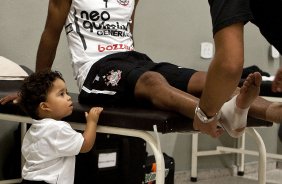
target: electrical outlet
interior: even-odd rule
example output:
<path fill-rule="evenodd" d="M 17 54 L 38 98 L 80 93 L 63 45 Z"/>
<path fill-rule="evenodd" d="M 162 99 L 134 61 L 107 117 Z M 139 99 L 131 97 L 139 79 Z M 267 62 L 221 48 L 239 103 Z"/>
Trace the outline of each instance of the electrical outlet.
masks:
<path fill-rule="evenodd" d="M 213 52 L 213 44 L 209 42 L 202 42 L 201 45 L 201 58 L 206 59 L 210 59 L 212 58 L 214 53 Z"/>
<path fill-rule="evenodd" d="M 280 57 L 280 55 L 278 51 L 275 47 L 271 45 L 270 48 L 270 52 L 273 59 L 276 59 Z"/>

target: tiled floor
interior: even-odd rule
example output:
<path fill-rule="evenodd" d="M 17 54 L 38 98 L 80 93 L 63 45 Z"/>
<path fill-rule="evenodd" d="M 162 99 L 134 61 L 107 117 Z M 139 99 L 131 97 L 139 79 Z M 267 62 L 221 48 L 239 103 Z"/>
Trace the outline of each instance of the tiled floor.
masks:
<path fill-rule="evenodd" d="M 258 182 L 254 180 L 247 179 L 239 177 L 233 177 L 229 176 L 227 177 L 222 177 L 206 180 L 200 180 L 196 182 L 191 182 L 189 181 L 185 184 L 189 183 L 198 184 L 248 184 L 246 183 L 251 184 L 257 184 Z M 179 183 L 174 183 L 177 184 L 181 184 Z M 185 183 L 180 183 L 183 184 Z"/>
<path fill-rule="evenodd" d="M 276 169 L 268 171 L 267 172 L 267 183 L 272 184 L 282 184 L 282 169 Z M 255 178 L 256 180 L 257 176 L 258 178 L 257 173 L 253 173 L 255 174 L 249 174 L 245 176 L 244 177 L 244 178 L 253 179 Z"/>
<path fill-rule="evenodd" d="M 191 182 L 189 177 L 183 180 L 184 179 L 176 178 L 175 180 L 175 184 L 186 184 L 190 183 L 197 184 L 258 184 L 257 175 L 256 173 L 251 173 L 253 174 L 248 174 L 242 177 L 240 176 L 228 176 L 216 177 L 208 179 L 198 179 L 198 181 L 196 182 Z M 282 169 L 275 169 L 273 170 L 267 171 L 267 184 L 282 184 Z"/>

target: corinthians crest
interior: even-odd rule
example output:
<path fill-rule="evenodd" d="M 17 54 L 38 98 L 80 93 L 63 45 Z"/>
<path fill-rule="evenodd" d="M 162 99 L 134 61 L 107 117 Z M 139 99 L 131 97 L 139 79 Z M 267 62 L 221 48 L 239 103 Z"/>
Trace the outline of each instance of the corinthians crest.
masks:
<path fill-rule="evenodd" d="M 129 0 L 117 0 L 118 3 L 124 6 L 127 6 L 129 4 Z"/>
<path fill-rule="evenodd" d="M 121 75 L 122 71 L 119 70 L 115 71 L 111 70 L 113 71 L 110 71 L 108 75 L 104 76 L 103 77 L 104 80 L 106 85 L 109 86 L 109 85 L 113 86 L 117 86 L 120 79 L 121 79 Z"/>

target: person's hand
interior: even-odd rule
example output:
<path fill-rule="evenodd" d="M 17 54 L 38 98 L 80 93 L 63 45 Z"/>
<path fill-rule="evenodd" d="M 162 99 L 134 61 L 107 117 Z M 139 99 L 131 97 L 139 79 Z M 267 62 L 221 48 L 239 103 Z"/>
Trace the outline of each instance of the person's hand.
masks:
<path fill-rule="evenodd" d="M 202 123 L 196 114 L 194 117 L 193 126 L 193 127 L 195 130 L 199 130 L 202 133 L 209 135 L 214 138 L 217 138 L 223 134 L 224 130 L 221 128 L 220 128 L 217 126 L 218 122 L 219 121 L 215 120 L 209 123 Z"/>
<path fill-rule="evenodd" d="M 282 92 L 282 68 L 278 69 L 278 70 L 272 83 L 272 91 L 275 92 Z"/>
<path fill-rule="evenodd" d="M 6 96 L 0 99 L 0 103 L 1 105 L 5 105 L 7 103 L 11 101 L 13 101 L 14 104 L 15 102 L 15 104 L 19 102 L 20 98 L 18 95 L 18 93 L 13 93 L 11 94 Z"/>
<path fill-rule="evenodd" d="M 85 115 L 87 122 L 90 121 L 95 121 L 93 122 L 97 123 L 100 115 L 103 109 L 102 107 L 92 107 L 89 112 L 85 112 Z"/>

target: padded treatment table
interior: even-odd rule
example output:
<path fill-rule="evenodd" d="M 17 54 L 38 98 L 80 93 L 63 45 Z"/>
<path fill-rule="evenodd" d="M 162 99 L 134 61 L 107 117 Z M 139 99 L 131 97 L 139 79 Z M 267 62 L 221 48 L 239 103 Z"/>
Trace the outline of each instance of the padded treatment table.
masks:
<path fill-rule="evenodd" d="M 192 124 L 193 120 L 173 112 L 163 111 L 152 108 L 132 107 L 104 107 L 104 109 L 100 116 L 98 124 L 97 132 L 122 135 L 143 138 L 151 148 L 155 157 L 157 166 L 156 177 L 156 184 L 164 184 L 165 178 L 165 171 L 164 160 L 157 132 L 154 136 L 148 132 L 155 131 L 154 126 L 155 124 L 158 132 L 164 134 L 179 132 L 195 133 L 196 132 L 193 128 Z M 265 127 L 272 126 L 271 122 L 261 120 L 252 118 L 248 118 L 248 131 L 255 139 L 259 148 L 260 162 L 260 168 L 259 179 L 260 183 L 265 183 L 265 177 L 266 153 L 265 146 L 260 136 L 254 128 L 261 126 Z M 31 123 L 31 119 L 24 114 L 16 104 L 9 103 L 4 106 L 0 105 L 0 120 L 19 122 L 21 123 L 22 137 L 26 131 L 26 123 Z M 74 129 L 80 130 L 84 130 L 85 126 L 85 117 L 84 112 L 90 110 L 90 106 L 80 104 L 77 100 L 77 94 L 71 94 L 73 102 L 74 108 L 72 115 L 68 116 L 64 120 L 68 121 Z M 0 80 L 0 97 L 4 96 L 18 90 L 22 82 L 23 81 L 12 81 Z M 15 183 L 20 181 L 22 179 L 14 179 L 10 180 L 6 180 L 0 181 L 0 184 L 7 183 Z M 197 169 L 197 159 L 192 159 L 192 164 L 196 165 Z M 195 170 L 192 170 L 191 176 L 197 175 Z M 197 149 L 197 145 L 192 144 L 192 149 Z"/>

